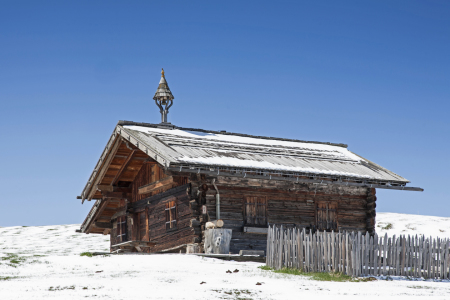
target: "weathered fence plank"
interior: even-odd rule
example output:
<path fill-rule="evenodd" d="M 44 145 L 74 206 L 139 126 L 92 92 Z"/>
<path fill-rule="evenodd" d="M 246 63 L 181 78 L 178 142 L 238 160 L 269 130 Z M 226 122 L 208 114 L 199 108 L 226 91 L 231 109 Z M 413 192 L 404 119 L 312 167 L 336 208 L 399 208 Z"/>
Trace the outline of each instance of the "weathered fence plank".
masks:
<path fill-rule="evenodd" d="M 383 238 L 376 235 L 371 236 L 367 231 L 364 235 L 360 232 L 314 232 L 298 228 L 287 228 L 283 226 L 271 225 L 268 230 L 266 258 L 266 264 L 275 269 L 280 269 L 284 267 L 299 269 L 306 272 L 341 272 L 354 277 L 364 276 L 395 275 L 441 279 L 450 279 L 450 239 L 435 239 L 431 237 L 403 235 L 396 237 L 388 238 L 386 233 Z"/>

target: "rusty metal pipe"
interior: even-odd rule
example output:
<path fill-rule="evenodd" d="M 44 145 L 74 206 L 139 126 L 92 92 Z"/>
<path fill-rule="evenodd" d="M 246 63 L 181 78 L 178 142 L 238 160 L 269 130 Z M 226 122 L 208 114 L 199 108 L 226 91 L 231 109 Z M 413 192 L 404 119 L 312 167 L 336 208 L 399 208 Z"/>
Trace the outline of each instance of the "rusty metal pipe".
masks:
<path fill-rule="evenodd" d="M 220 220 L 220 196 L 219 191 L 216 185 L 215 184 L 215 178 L 213 178 L 212 183 L 216 191 L 216 220 Z"/>

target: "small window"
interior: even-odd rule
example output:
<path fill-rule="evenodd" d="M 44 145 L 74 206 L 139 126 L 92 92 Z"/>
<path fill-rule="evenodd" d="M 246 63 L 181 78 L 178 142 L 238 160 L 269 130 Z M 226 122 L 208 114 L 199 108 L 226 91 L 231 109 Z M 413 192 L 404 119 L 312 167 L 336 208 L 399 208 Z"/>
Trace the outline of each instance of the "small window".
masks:
<path fill-rule="evenodd" d="M 337 203 L 333 202 L 329 202 L 319 201 L 317 204 L 316 218 L 317 222 L 317 229 L 319 230 L 336 231 L 337 229 Z"/>
<path fill-rule="evenodd" d="M 118 243 L 127 241 L 127 218 L 126 216 L 122 216 L 117 218 L 117 241 Z"/>
<path fill-rule="evenodd" d="M 246 225 L 261 226 L 267 226 L 267 216 L 266 212 L 267 204 L 267 199 L 264 197 L 245 197 L 245 221 Z"/>
<path fill-rule="evenodd" d="M 176 201 L 171 201 L 167 203 L 166 204 L 165 212 L 166 220 L 166 230 L 176 229 L 177 226 Z"/>

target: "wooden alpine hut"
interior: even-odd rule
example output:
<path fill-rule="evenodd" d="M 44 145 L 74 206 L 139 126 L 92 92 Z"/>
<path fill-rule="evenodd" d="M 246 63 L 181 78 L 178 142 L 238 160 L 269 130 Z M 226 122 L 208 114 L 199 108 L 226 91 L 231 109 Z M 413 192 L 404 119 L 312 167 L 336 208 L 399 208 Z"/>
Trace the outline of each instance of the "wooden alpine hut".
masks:
<path fill-rule="evenodd" d="M 174 99 L 163 73 L 154 99 L 162 115 L 162 123 L 154 124 L 119 121 L 114 130 L 79 199 L 86 201 L 96 200 L 78 232 L 110 235 L 111 251 L 154 252 L 182 252 L 191 247 L 197 251 L 204 252 L 205 224 L 211 222 L 218 227 L 232 229 L 230 252 L 237 253 L 241 250 L 265 250 L 268 224 L 281 224 L 314 230 L 348 230 L 374 233 L 376 212 L 376 189 L 390 189 L 410 191 L 424 191 L 420 188 L 406 186 L 408 180 L 348 150 L 346 144 L 306 141 L 179 127 L 167 122 L 167 115 Z"/>

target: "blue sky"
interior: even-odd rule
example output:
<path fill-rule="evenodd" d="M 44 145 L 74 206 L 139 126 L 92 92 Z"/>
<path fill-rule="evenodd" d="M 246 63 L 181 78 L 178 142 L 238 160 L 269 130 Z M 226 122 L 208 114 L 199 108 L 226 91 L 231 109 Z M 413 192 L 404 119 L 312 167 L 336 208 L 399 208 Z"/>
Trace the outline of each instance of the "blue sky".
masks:
<path fill-rule="evenodd" d="M 175 99 L 168 118 L 174 125 L 289 138 L 347 143 L 351 150 L 411 180 L 411 186 L 425 187 L 425 193 L 377 190 L 377 211 L 420 214 L 450 217 L 449 201 L 450 89 L 450 2 L 446 1 L 409 1 L 24 1 L 0 1 L 0 124 L 1 128 L 0 203 L 0 226 L 63 224 L 82 223 L 93 202 L 82 204 L 77 200 L 118 119 L 157 123 L 161 118 L 152 98 L 158 84 L 162 66 Z"/>

